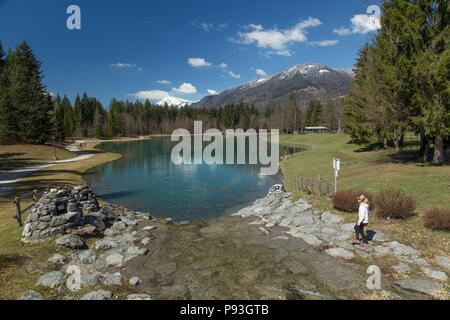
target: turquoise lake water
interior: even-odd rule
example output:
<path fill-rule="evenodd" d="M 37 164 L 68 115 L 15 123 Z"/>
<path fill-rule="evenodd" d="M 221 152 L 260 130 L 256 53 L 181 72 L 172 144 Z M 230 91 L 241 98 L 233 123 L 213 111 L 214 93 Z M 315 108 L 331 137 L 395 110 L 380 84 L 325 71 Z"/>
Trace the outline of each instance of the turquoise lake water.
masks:
<path fill-rule="evenodd" d="M 171 158 L 172 149 L 175 143 L 166 138 L 123 143 L 103 143 L 100 148 L 105 151 L 119 153 L 123 155 L 121 159 L 101 166 L 94 169 L 84 176 L 85 181 L 91 185 L 96 193 L 108 201 L 138 211 L 148 212 L 157 217 L 169 217 L 179 221 L 213 218 L 234 212 L 260 198 L 266 195 L 271 186 L 282 181 L 281 175 L 269 176 L 260 176 L 260 167 L 256 165 L 176 165 L 172 163 Z M 289 153 L 301 151 L 290 148 Z M 279 153 L 284 155 L 284 147 Z"/>

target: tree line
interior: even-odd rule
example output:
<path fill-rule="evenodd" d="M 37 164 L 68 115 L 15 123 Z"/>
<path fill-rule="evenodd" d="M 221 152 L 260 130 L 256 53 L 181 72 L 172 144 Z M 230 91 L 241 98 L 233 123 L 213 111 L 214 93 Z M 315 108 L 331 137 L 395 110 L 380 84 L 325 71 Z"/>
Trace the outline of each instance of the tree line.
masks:
<path fill-rule="evenodd" d="M 450 8 L 449 0 L 384 0 L 382 6 L 381 29 L 373 41 L 361 49 L 355 68 L 355 79 L 344 105 L 344 117 L 345 127 L 355 142 L 363 143 L 376 142 L 386 147 L 391 141 L 397 150 L 401 149 L 406 132 L 414 132 L 420 135 L 421 144 L 419 157 L 424 162 L 430 160 L 428 155 L 432 153 L 432 163 L 441 164 L 445 162 L 445 148 L 449 146 L 450 126 Z M 430 152 L 433 145 L 434 152 Z"/>
<path fill-rule="evenodd" d="M 99 100 L 86 94 L 78 95 L 72 103 L 67 96 L 52 96 L 43 84 L 43 76 L 40 69 L 41 65 L 25 41 L 14 50 L 4 52 L 0 42 L 0 144 L 16 144 L 20 143 L 41 144 L 52 142 L 64 142 L 67 138 L 80 137 L 95 137 L 100 138 L 124 136 L 134 136 L 172 133 L 175 129 L 184 128 L 192 131 L 194 121 L 203 121 L 203 128 L 234 129 L 279 129 L 284 133 L 302 132 L 306 126 L 325 125 L 334 130 L 339 131 L 341 127 L 340 120 L 342 101 L 338 99 L 325 104 L 314 100 L 308 106 L 303 105 L 292 95 L 287 104 L 280 106 L 269 106 L 262 111 L 242 103 L 230 104 L 217 108 L 202 109 L 189 107 L 182 108 L 152 104 L 149 100 L 132 102 L 113 99 L 106 108 Z"/>

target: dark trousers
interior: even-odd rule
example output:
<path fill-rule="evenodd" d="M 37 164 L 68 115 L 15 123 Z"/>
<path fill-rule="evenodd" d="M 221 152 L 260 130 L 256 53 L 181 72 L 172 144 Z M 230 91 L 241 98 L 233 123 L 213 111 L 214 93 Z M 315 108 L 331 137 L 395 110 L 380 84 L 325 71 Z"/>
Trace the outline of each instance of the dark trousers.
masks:
<path fill-rule="evenodd" d="M 368 224 L 362 224 L 359 226 L 355 226 L 356 241 L 360 241 L 360 240 L 367 244 L 366 235 L 364 231 L 364 230 L 367 225 Z"/>

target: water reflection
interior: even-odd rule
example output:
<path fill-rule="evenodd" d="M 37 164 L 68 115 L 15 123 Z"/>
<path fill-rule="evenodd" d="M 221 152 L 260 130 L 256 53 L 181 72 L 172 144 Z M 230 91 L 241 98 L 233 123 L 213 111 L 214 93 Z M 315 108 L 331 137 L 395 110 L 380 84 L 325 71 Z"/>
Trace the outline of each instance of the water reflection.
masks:
<path fill-rule="evenodd" d="M 272 185 L 281 181 L 281 176 L 260 176 L 260 166 L 256 165 L 174 165 L 170 159 L 172 148 L 175 144 L 165 137 L 151 140 L 117 144 L 109 143 L 102 145 L 102 149 L 109 152 L 117 152 L 123 155 L 120 160 L 104 165 L 91 171 L 85 176 L 85 180 L 90 184 L 99 195 L 112 202 L 139 211 L 149 212 L 156 216 L 173 218 L 177 220 L 188 220 L 212 218 L 236 211 L 258 198 L 264 196 Z M 300 152 L 300 149 L 289 148 L 289 153 Z"/>

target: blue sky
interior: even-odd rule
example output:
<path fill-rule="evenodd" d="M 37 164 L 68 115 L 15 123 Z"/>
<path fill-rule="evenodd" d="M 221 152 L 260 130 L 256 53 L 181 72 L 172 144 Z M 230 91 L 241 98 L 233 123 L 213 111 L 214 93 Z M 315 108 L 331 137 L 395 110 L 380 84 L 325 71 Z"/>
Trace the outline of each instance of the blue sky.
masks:
<path fill-rule="evenodd" d="M 107 105 L 112 98 L 122 99 L 151 98 L 156 100 L 169 95 L 189 100 L 198 100 L 209 93 L 219 92 L 248 82 L 262 76 L 277 73 L 299 63 L 318 63 L 338 68 L 347 68 L 353 65 L 359 48 L 375 34 L 378 21 L 375 16 L 367 14 L 368 6 L 379 4 L 379 0 L 317 0 L 313 1 L 299 0 L 223 0 L 149 1 L 139 0 L 117 1 L 95 0 L 0 0 L 0 40 L 5 48 L 16 47 L 23 39 L 29 43 L 40 60 L 48 89 L 53 93 L 67 94 L 72 100 L 77 93 L 85 92 L 97 97 Z M 81 30 L 67 30 L 67 6 L 77 4 L 81 10 Z"/>

